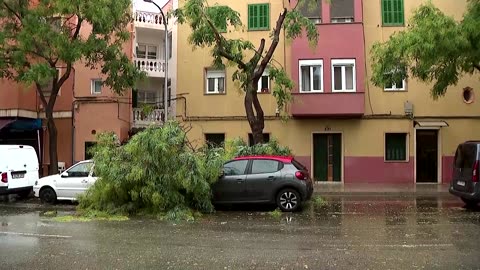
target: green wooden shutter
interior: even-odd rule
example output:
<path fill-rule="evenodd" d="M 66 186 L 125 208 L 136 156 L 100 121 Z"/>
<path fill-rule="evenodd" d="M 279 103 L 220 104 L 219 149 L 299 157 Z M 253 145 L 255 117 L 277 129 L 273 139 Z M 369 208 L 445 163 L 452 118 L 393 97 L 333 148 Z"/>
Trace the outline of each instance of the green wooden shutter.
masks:
<path fill-rule="evenodd" d="M 253 5 L 248 5 L 248 27 L 249 29 L 253 29 L 255 26 L 255 19 L 254 14 L 255 6 Z"/>
<path fill-rule="evenodd" d="M 342 150 L 341 141 L 342 139 L 341 134 L 332 134 L 333 138 L 333 181 L 336 182 L 340 182 L 341 180 L 341 175 L 342 159 L 342 155 L 341 148 Z"/>
<path fill-rule="evenodd" d="M 403 0 L 382 0 L 381 5 L 382 15 L 382 19 L 383 25 L 387 25 L 385 26 L 391 25 L 393 26 L 404 25 L 404 5 Z"/>
<path fill-rule="evenodd" d="M 252 5 L 248 5 L 248 29 L 251 30 L 268 30 L 270 27 L 270 8 L 269 4 L 250 4 Z"/>
<path fill-rule="evenodd" d="M 390 134 L 386 134 L 386 140 L 385 151 L 386 149 L 385 155 L 385 159 L 389 161 L 403 161 L 407 160 L 406 151 L 407 153 L 406 135 L 405 133 L 401 133 L 395 134 L 396 133 L 392 133 Z"/>

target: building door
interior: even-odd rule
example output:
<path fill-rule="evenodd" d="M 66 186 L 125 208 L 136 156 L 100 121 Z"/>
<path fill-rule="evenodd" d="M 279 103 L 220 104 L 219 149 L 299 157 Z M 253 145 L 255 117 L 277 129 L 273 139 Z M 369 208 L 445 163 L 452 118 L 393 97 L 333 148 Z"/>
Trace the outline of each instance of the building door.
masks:
<path fill-rule="evenodd" d="M 438 130 L 417 130 L 416 133 L 416 179 L 417 183 L 438 183 Z"/>
<path fill-rule="evenodd" d="M 341 134 L 333 133 L 331 134 L 314 134 L 313 139 L 313 166 L 314 178 L 316 181 L 331 182 L 341 182 L 341 168 L 342 164 L 341 143 Z"/>

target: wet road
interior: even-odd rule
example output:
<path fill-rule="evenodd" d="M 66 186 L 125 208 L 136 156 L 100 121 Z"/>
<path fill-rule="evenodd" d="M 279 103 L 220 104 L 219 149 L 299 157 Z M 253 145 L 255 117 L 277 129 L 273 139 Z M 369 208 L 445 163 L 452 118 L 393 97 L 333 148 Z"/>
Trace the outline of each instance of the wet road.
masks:
<path fill-rule="evenodd" d="M 83 222 L 60 223 L 41 216 L 37 210 L 0 206 L 0 269 L 418 269 L 480 269 L 480 263 L 480 209 L 466 210 L 458 199 L 449 196 L 433 197 L 351 196 L 330 196 L 326 207 L 312 206 L 300 213 L 284 214 L 278 219 L 265 211 L 246 209 L 238 209 L 231 211 L 220 211 L 213 215 L 208 215 L 193 223 L 174 223 L 137 219 L 120 222 Z"/>

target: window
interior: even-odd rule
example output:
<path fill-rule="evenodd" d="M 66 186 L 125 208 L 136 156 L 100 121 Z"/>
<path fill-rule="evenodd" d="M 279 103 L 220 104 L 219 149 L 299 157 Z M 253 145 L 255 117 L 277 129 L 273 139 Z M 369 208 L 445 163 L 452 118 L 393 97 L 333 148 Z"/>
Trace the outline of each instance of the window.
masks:
<path fill-rule="evenodd" d="M 263 142 L 266 143 L 270 141 L 270 134 L 268 133 L 263 133 Z M 253 140 L 254 142 L 253 138 L 253 134 L 251 133 L 250 133 L 248 135 L 249 146 L 253 146 L 254 145 Z"/>
<path fill-rule="evenodd" d="M 91 94 L 101 94 L 102 82 L 102 80 L 100 79 L 92 79 L 91 82 Z"/>
<path fill-rule="evenodd" d="M 225 92 L 225 71 L 223 70 L 207 70 L 206 73 L 206 93 L 209 94 L 221 94 Z"/>
<path fill-rule="evenodd" d="M 349 59 L 347 60 L 332 60 L 332 92 L 356 92 L 356 84 L 355 63 L 355 59 Z"/>
<path fill-rule="evenodd" d="M 74 166 L 67 171 L 68 175 L 68 177 L 87 177 L 89 174 L 92 168 L 93 164 L 93 162 L 86 162 Z"/>
<path fill-rule="evenodd" d="M 323 60 L 299 60 L 299 79 L 300 77 L 299 84 L 300 92 L 323 92 Z"/>
<path fill-rule="evenodd" d="M 258 85 L 257 92 L 266 93 L 268 93 L 270 88 L 270 83 L 269 72 L 267 68 L 266 68 L 263 73 L 258 82 Z"/>
<path fill-rule="evenodd" d="M 248 160 L 239 160 L 237 161 L 233 161 L 228 163 L 224 165 L 224 169 L 223 169 L 225 177 L 226 176 L 231 176 L 240 175 L 244 175 L 248 162 Z"/>
<path fill-rule="evenodd" d="M 270 19 L 269 14 L 270 16 L 269 4 L 250 4 L 252 5 L 248 5 L 248 29 L 251 30 L 269 30 L 270 28 Z"/>
<path fill-rule="evenodd" d="M 299 4 L 299 12 L 305 17 L 310 19 L 313 23 L 317 24 L 321 24 L 322 3 L 322 1 L 309 1 L 311 2 L 305 1 L 301 1 Z"/>
<path fill-rule="evenodd" d="M 86 160 L 91 159 L 94 157 L 94 153 L 93 150 L 94 150 L 97 143 L 95 142 L 88 142 L 88 141 L 84 143 L 85 149 L 85 158 Z"/>
<path fill-rule="evenodd" d="M 251 173 L 252 174 L 260 174 L 277 172 L 281 166 L 278 161 L 272 160 L 253 160 L 252 164 Z"/>
<path fill-rule="evenodd" d="M 455 168 L 466 169 L 472 169 L 476 160 L 477 147 L 476 144 L 460 144 L 457 149 L 455 156 L 454 164 Z"/>
<path fill-rule="evenodd" d="M 385 133 L 385 161 L 407 161 L 407 133 Z"/>
<path fill-rule="evenodd" d="M 205 134 L 205 138 L 206 142 L 209 147 L 222 147 L 225 140 L 225 134 L 223 133 L 211 133 L 209 134 Z"/>
<path fill-rule="evenodd" d="M 334 23 L 349 23 L 354 21 L 354 0 L 333 0 L 330 5 L 331 9 L 331 22 Z"/>
<path fill-rule="evenodd" d="M 137 103 L 144 104 L 156 104 L 157 102 L 157 92 L 145 91 L 137 91 Z"/>
<path fill-rule="evenodd" d="M 404 24 L 404 5 L 403 0 L 382 0 L 382 21 L 384 26 L 403 26 Z"/>
<path fill-rule="evenodd" d="M 168 35 L 168 54 L 169 58 L 167 59 L 171 59 L 172 58 L 173 50 L 173 40 L 171 31 Z"/>
<path fill-rule="evenodd" d="M 402 91 L 406 90 L 406 81 L 405 79 L 395 80 L 392 75 L 391 80 L 390 78 L 390 83 L 387 83 L 384 88 L 385 91 Z M 393 70 L 392 72 L 386 74 L 388 74 L 393 74 Z"/>
<path fill-rule="evenodd" d="M 136 50 L 136 54 L 137 58 L 157 59 L 157 55 L 158 47 L 154 45 L 138 44 Z"/>

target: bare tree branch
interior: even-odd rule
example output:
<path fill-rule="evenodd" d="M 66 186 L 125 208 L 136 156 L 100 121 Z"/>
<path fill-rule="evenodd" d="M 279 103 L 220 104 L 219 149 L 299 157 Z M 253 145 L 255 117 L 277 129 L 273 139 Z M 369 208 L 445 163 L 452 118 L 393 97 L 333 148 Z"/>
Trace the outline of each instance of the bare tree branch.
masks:
<path fill-rule="evenodd" d="M 283 23 L 287 14 L 287 10 L 285 7 L 283 11 L 280 15 L 276 23 L 276 24 L 272 39 L 272 42 L 265 56 L 262 60 L 260 66 L 256 72 L 255 73 L 254 78 L 259 78 L 264 71 L 268 63 L 271 59 L 276 48 L 279 42 L 279 38 Z"/>

